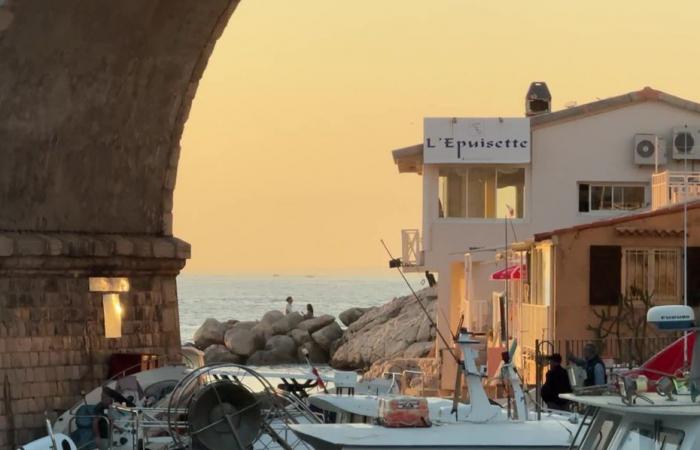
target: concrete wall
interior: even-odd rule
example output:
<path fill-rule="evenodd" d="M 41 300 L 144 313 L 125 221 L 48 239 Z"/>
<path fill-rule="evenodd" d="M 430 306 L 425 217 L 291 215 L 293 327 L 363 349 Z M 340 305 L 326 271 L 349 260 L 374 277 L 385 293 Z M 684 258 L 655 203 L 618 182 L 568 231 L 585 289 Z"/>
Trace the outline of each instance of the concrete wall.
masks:
<path fill-rule="evenodd" d="M 596 319 L 589 301 L 589 266 L 590 262 L 589 251 L 591 245 L 618 245 L 623 247 L 668 247 L 683 248 L 683 237 L 624 236 L 617 233 L 614 225 L 564 233 L 557 236 L 555 242 L 555 256 L 556 260 L 554 290 L 554 315 L 555 339 L 590 339 L 594 337 L 593 333 L 586 329 L 586 325 L 596 323 Z M 629 222 L 617 226 L 675 230 L 683 230 L 683 211 Z M 688 212 L 689 246 L 700 246 L 700 236 L 694 230 L 700 229 L 700 209 L 690 209 Z"/>

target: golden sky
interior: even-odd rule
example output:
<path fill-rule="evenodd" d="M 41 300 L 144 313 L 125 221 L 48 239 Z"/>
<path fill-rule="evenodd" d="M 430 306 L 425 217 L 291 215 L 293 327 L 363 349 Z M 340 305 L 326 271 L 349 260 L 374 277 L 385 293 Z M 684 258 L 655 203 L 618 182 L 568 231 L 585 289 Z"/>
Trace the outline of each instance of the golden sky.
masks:
<path fill-rule="evenodd" d="M 573 100 L 579 104 L 650 86 L 696 101 L 700 98 L 700 3 L 696 1 L 616 1 L 368 0 L 242 0 L 214 51 L 199 87 L 184 134 L 175 198 L 175 234 L 194 246 L 187 273 L 383 273 L 388 259 L 378 241 L 383 237 L 395 253 L 400 253 L 400 229 L 420 227 L 421 179 L 414 174 L 399 175 L 392 161 L 390 150 L 421 142 L 423 116 L 522 116 L 525 93 L 531 81 L 547 81 L 557 110 Z"/>

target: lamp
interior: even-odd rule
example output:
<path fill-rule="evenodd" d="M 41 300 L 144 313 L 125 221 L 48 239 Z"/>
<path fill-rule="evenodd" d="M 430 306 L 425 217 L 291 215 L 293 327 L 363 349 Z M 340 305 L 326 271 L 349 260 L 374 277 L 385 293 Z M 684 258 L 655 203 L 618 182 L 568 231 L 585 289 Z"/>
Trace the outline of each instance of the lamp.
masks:
<path fill-rule="evenodd" d="M 656 386 L 656 390 L 659 395 L 666 398 L 669 401 L 674 401 L 675 399 L 673 396 L 675 389 L 675 385 L 673 379 L 667 376 L 662 378 L 657 382 Z"/>
<path fill-rule="evenodd" d="M 130 284 L 128 278 L 122 277 L 89 277 L 89 288 L 90 292 L 98 292 L 102 293 L 105 333 L 105 338 L 122 338 L 122 333 L 121 329 L 123 313 L 123 308 L 120 302 L 120 293 L 128 292 L 130 288 Z"/>

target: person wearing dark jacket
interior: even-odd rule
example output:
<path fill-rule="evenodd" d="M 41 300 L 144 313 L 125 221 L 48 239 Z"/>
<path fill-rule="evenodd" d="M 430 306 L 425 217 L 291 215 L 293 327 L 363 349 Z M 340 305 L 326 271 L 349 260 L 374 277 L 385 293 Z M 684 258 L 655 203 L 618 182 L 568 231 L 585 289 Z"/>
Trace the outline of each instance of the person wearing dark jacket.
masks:
<path fill-rule="evenodd" d="M 586 378 L 584 382 L 584 386 L 587 387 L 607 384 L 606 368 L 604 363 L 600 357 L 596 345 L 592 343 L 587 343 L 583 349 L 583 359 L 579 359 L 572 356 L 568 357 L 569 361 L 578 365 L 585 369 L 586 373 Z"/>
<path fill-rule="evenodd" d="M 572 390 L 566 370 L 561 366 L 562 358 L 560 354 L 555 353 L 550 356 L 550 368 L 547 372 L 545 382 L 542 386 L 541 391 L 541 395 L 543 400 L 550 409 L 567 409 L 569 401 L 559 398 L 559 394 L 572 392 Z"/>

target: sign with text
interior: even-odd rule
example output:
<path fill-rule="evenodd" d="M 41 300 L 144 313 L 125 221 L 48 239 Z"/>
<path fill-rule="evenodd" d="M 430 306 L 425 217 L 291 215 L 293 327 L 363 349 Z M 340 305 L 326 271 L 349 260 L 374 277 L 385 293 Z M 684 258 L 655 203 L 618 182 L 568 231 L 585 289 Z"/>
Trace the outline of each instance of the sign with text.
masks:
<path fill-rule="evenodd" d="M 530 162 L 531 137 L 529 118 L 424 118 L 424 163 L 475 163 L 518 164 Z"/>

